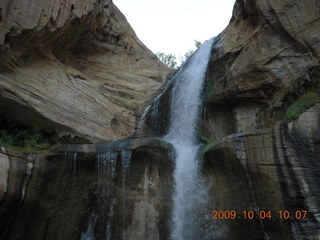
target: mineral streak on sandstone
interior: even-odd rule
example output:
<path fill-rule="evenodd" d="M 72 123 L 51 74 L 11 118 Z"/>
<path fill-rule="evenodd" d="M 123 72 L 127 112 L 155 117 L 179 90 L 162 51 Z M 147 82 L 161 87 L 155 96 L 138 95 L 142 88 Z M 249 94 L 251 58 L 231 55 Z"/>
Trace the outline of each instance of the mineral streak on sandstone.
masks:
<path fill-rule="evenodd" d="M 246 210 L 250 208 L 281 211 L 288 210 L 292 212 L 302 209 L 308 210 L 308 219 L 304 221 L 293 220 L 288 223 L 278 221 L 270 222 L 261 222 L 256 226 L 261 230 L 259 239 L 319 239 L 319 202 L 320 196 L 319 187 L 319 147 L 320 131 L 319 118 L 320 114 L 319 101 L 320 73 L 319 69 L 320 45 L 320 8 L 319 1 L 313 0 L 308 1 L 288 0 L 281 1 L 273 0 L 238 0 L 235 4 L 232 18 L 228 26 L 217 38 L 217 42 L 213 49 L 206 82 L 206 92 L 202 125 L 202 133 L 205 139 L 215 141 L 207 145 L 208 150 L 204 153 L 206 175 L 212 184 L 217 209 L 237 209 Z M 311 91 L 317 92 L 313 107 L 301 109 L 302 113 L 295 119 L 290 119 L 287 115 L 288 109 L 302 96 Z M 249 232 L 245 233 L 241 224 L 228 222 L 231 230 L 228 239 L 246 238 L 258 239 Z M 224 192 L 220 189 L 229 189 Z"/>

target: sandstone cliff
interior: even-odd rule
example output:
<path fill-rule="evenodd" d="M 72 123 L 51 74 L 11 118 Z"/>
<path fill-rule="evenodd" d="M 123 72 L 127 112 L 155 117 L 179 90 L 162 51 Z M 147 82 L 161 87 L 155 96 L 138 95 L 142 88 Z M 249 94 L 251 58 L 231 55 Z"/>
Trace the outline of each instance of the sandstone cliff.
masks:
<path fill-rule="evenodd" d="M 91 0 L 27 1 L 0 1 L 0 112 L 9 118 L 19 120 L 34 127 L 57 130 L 61 133 L 73 133 L 88 137 L 95 141 L 120 139 L 131 135 L 134 131 L 136 119 L 152 96 L 160 87 L 166 79 L 170 69 L 160 63 L 153 53 L 139 40 L 124 16 L 110 0 L 101 1 Z"/>
<path fill-rule="evenodd" d="M 308 212 L 306 219 L 302 220 L 291 217 L 286 223 L 275 214 L 272 221 L 262 221 L 256 223 L 263 232 L 252 239 L 318 239 L 320 234 L 319 229 L 320 221 L 318 211 L 320 204 L 319 179 L 320 107 L 319 103 L 320 93 L 319 59 L 320 55 L 320 8 L 319 1 L 278 0 L 236 0 L 232 18 L 228 26 L 217 38 L 212 50 L 212 55 L 208 70 L 202 125 L 202 139 L 212 142 L 206 146 L 203 154 L 205 162 L 205 173 L 211 184 L 217 208 L 241 211 L 248 209 L 269 210 L 275 213 L 286 210 L 292 213 L 304 209 Z M 253 233 L 249 229 L 246 233 L 238 222 L 225 222 L 232 230 L 227 239 L 246 238 Z"/>
<path fill-rule="evenodd" d="M 320 7 L 318 1 L 314 0 L 306 2 L 301 1 L 251 0 L 238 0 L 235 5 L 232 18 L 227 28 L 218 36 L 212 54 L 207 81 L 207 104 L 206 113 L 211 122 L 205 123 L 204 127 L 208 126 L 212 139 L 217 139 L 233 132 L 248 131 L 272 126 L 275 122 L 285 118 L 284 114 L 289 106 L 299 97 L 310 90 L 315 90 L 319 85 L 319 78 L 320 36 L 319 32 L 320 16 L 319 11 Z M 214 108 L 220 110 L 213 117 L 209 110 Z M 217 132 L 210 131 L 211 124 L 215 125 Z M 234 118 L 235 122 L 229 121 Z"/>

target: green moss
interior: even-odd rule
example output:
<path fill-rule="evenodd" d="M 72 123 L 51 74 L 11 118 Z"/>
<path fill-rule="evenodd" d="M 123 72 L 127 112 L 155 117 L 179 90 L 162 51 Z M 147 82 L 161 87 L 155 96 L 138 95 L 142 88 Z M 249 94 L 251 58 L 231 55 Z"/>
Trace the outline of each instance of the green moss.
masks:
<path fill-rule="evenodd" d="M 286 118 L 290 120 L 293 120 L 298 118 L 301 114 L 302 113 L 314 105 L 319 97 L 319 93 L 318 93 L 314 91 L 310 91 L 306 93 L 305 93 L 289 106 L 286 112 Z"/>
<path fill-rule="evenodd" d="M 197 156 L 201 159 L 202 159 L 205 153 L 209 150 L 215 146 L 219 144 L 219 142 L 210 142 L 206 144 L 201 146 L 198 151 Z"/>
<path fill-rule="evenodd" d="M 199 137 L 201 142 L 206 144 L 212 141 L 207 137 L 203 135 L 202 135 Z"/>
<path fill-rule="evenodd" d="M 214 86 L 213 82 L 207 82 L 206 84 L 206 88 L 205 88 L 206 90 L 205 93 L 206 91 L 205 95 L 207 98 L 213 96 L 214 94 Z"/>

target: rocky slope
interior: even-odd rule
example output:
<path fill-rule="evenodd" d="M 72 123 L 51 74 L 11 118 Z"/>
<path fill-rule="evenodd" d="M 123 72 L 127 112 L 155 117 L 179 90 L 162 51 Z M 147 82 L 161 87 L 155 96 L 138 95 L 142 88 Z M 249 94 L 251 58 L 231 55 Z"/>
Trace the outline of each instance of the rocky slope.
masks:
<path fill-rule="evenodd" d="M 167 75 L 171 70 L 158 61 L 155 56 L 137 37 L 124 16 L 110 0 L 60 0 L 51 2 L 35 0 L 31 1 L 0 1 L 0 113 L 11 119 L 15 119 L 38 128 L 54 129 L 62 133 L 72 133 L 88 137 L 95 141 L 120 139 L 131 135 L 134 131 L 136 119 L 152 96 L 160 87 L 166 79 Z"/>

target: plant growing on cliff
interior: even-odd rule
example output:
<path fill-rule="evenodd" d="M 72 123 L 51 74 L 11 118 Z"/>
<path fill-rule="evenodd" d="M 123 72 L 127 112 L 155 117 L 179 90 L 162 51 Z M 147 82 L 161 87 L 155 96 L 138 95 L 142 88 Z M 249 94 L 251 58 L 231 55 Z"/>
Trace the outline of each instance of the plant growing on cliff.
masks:
<path fill-rule="evenodd" d="M 71 137 L 70 135 L 61 137 L 59 137 L 57 133 L 52 131 L 40 130 L 36 130 L 30 127 L 21 124 L 17 122 L 0 117 L 0 146 L 2 146 L 15 149 L 16 150 L 28 152 L 33 152 L 41 150 L 47 150 L 59 144 L 81 144 L 92 143 L 88 140 L 77 136 Z"/>
<path fill-rule="evenodd" d="M 194 49 L 189 49 L 184 55 L 184 56 L 181 60 L 181 64 L 182 64 L 188 60 L 195 51 Z M 200 47 L 202 43 L 200 41 L 194 40 L 194 45 L 196 48 L 197 49 Z"/>
<path fill-rule="evenodd" d="M 210 97 L 214 95 L 214 91 L 213 88 L 214 90 L 214 85 L 212 81 L 206 81 L 205 90 L 205 96 L 206 98 Z"/>
<path fill-rule="evenodd" d="M 201 135 L 200 137 L 200 141 L 203 143 L 207 144 L 211 142 L 211 141 L 207 136 Z"/>
<path fill-rule="evenodd" d="M 299 118 L 299 117 L 301 114 L 302 113 L 314 105 L 319 97 L 319 95 L 317 92 L 311 91 L 306 93 L 300 97 L 293 103 L 289 106 L 286 112 L 286 115 L 287 119 L 292 120 Z"/>
<path fill-rule="evenodd" d="M 173 54 L 172 53 L 166 54 L 162 52 L 157 52 L 156 55 L 159 59 L 161 61 L 169 67 L 174 68 L 176 68 L 177 67 L 176 56 Z"/>
<path fill-rule="evenodd" d="M 187 61 L 187 59 L 196 51 L 192 49 L 189 49 L 184 55 L 183 57 L 180 57 L 180 65 L 179 65 L 178 65 L 176 56 L 175 55 L 171 53 L 167 54 L 162 52 L 158 52 L 155 54 L 159 59 L 161 61 L 169 67 L 174 68 L 178 68 L 182 64 Z M 198 47 L 199 48 L 202 43 L 200 41 L 194 40 L 194 44 L 197 50 Z"/>

